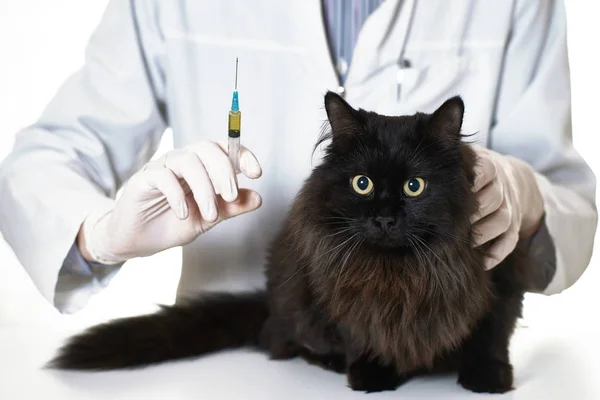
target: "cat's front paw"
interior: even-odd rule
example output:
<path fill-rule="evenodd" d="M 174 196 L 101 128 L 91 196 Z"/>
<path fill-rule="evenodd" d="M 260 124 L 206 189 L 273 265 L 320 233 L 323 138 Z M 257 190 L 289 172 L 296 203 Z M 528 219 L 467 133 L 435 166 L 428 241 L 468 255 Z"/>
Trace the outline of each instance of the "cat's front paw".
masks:
<path fill-rule="evenodd" d="M 348 383 L 352 390 L 359 391 L 363 391 L 367 393 L 386 391 L 393 391 L 400 385 L 401 380 L 394 368 L 381 366 L 369 363 L 358 362 L 349 367 L 347 373 Z"/>
<path fill-rule="evenodd" d="M 508 363 L 492 360 L 488 360 L 475 363 L 471 363 L 464 365 L 459 372 L 458 383 L 466 389 L 470 390 L 477 393 L 504 393 L 513 390 L 513 375 L 512 366 Z"/>

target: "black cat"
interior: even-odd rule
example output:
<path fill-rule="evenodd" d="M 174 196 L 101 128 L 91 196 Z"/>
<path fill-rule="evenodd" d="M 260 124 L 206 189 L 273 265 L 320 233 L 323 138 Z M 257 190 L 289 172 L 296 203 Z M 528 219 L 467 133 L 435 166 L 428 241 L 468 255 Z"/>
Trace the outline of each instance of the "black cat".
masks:
<path fill-rule="evenodd" d="M 117 320 L 95 327 L 69 340 L 49 366 L 62 369 L 101 370 L 133 367 L 248 345 L 267 351 L 273 360 L 301 356 L 313 363 L 347 374 L 349 384 L 354 390 L 371 391 L 392 390 L 413 375 L 436 371 L 457 370 L 459 384 L 472 391 L 501 393 L 512 389 L 513 376 L 507 347 L 521 309 L 527 282 L 525 258 L 517 250 L 490 272 L 483 269 L 483 249 L 473 249 L 470 217 L 478 207 L 471 189 L 476 155 L 460 134 L 465 104 L 458 96 L 450 99 L 432 114 L 391 117 L 352 108 L 339 96 L 330 92 L 324 97 L 331 130 L 322 140 L 331 139 L 322 164 L 315 168 L 299 193 L 280 234 L 273 245 L 266 269 L 267 291 L 242 294 L 208 294 L 190 302 L 164 308 L 156 314 Z"/>

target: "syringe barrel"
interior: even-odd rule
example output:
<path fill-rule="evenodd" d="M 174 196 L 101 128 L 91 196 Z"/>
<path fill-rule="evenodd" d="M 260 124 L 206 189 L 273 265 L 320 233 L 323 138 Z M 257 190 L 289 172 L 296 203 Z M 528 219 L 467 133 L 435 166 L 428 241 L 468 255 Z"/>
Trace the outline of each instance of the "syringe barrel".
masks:
<path fill-rule="evenodd" d="M 229 137 L 238 137 L 240 136 L 241 126 L 241 112 L 239 111 L 229 111 L 228 126 Z"/>
<path fill-rule="evenodd" d="M 239 156 L 240 144 L 241 122 L 241 111 L 230 111 L 228 121 L 228 155 L 235 172 L 238 173 L 239 171 Z"/>

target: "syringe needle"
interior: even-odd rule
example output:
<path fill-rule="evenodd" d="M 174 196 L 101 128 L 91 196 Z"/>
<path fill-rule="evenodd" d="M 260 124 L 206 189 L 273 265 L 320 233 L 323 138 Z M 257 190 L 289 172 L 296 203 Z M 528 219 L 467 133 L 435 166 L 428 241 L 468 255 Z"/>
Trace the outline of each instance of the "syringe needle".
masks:
<path fill-rule="evenodd" d="M 238 72 L 238 57 L 236 57 L 236 63 L 235 80 L 235 90 L 237 90 L 237 86 Z"/>

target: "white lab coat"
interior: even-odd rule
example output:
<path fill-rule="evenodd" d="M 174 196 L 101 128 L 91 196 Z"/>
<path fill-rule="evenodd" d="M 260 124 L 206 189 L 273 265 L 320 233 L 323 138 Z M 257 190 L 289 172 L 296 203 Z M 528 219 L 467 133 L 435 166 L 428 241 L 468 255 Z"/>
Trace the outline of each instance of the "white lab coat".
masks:
<path fill-rule="evenodd" d="M 150 158 L 167 126 L 172 128 L 177 148 L 202 139 L 225 140 L 235 57 L 240 59 L 239 91 L 243 122 L 242 142 L 257 154 L 265 173 L 257 182 L 240 181 L 263 195 L 263 206 L 258 211 L 227 221 L 183 248 L 183 267 L 179 295 L 214 289 L 237 290 L 261 285 L 265 250 L 278 229 L 292 199 L 318 159 L 310 156 L 324 119 L 323 93 L 339 88 L 327 45 L 320 0 L 226 0 L 197 2 L 112 0 L 87 49 L 85 67 L 68 79 L 35 124 L 19 133 L 14 152 L 3 162 L 0 172 L 0 226 L 6 239 L 46 299 L 55 300 L 58 272 L 85 216 L 94 208 L 104 206 L 124 182 Z M 569 71 L 566 47 L 565 11 L 562 1 L 513 1 L 425 0 L 387 0 L 367 19 L 358 38 L 345 87 L 346 99 L 355 106 L 387 114 L 431 112 L 447 98 L 459 93 L 466 102 L 464 133 L 474 133 L 473 141 L 527 161 L 536 169 L 546 208 L 546 225 L 555 245 L 556 271 L 545 293 L 557 293 L 575 282 L 589 263 L 597 220 L 594 176 L 571 144 Z M 67 289 L 85 295 L 59 306 L 73 311 L 85 303 L 85 298 L 108 280 L 106 272 L 96 268 L 94 276 L 80 278 Z M 400 88 L 398 60 L 401 51 L 411 66 L 400 71 Z M 416 7 L 408 30 L 412 5 Z"/>

